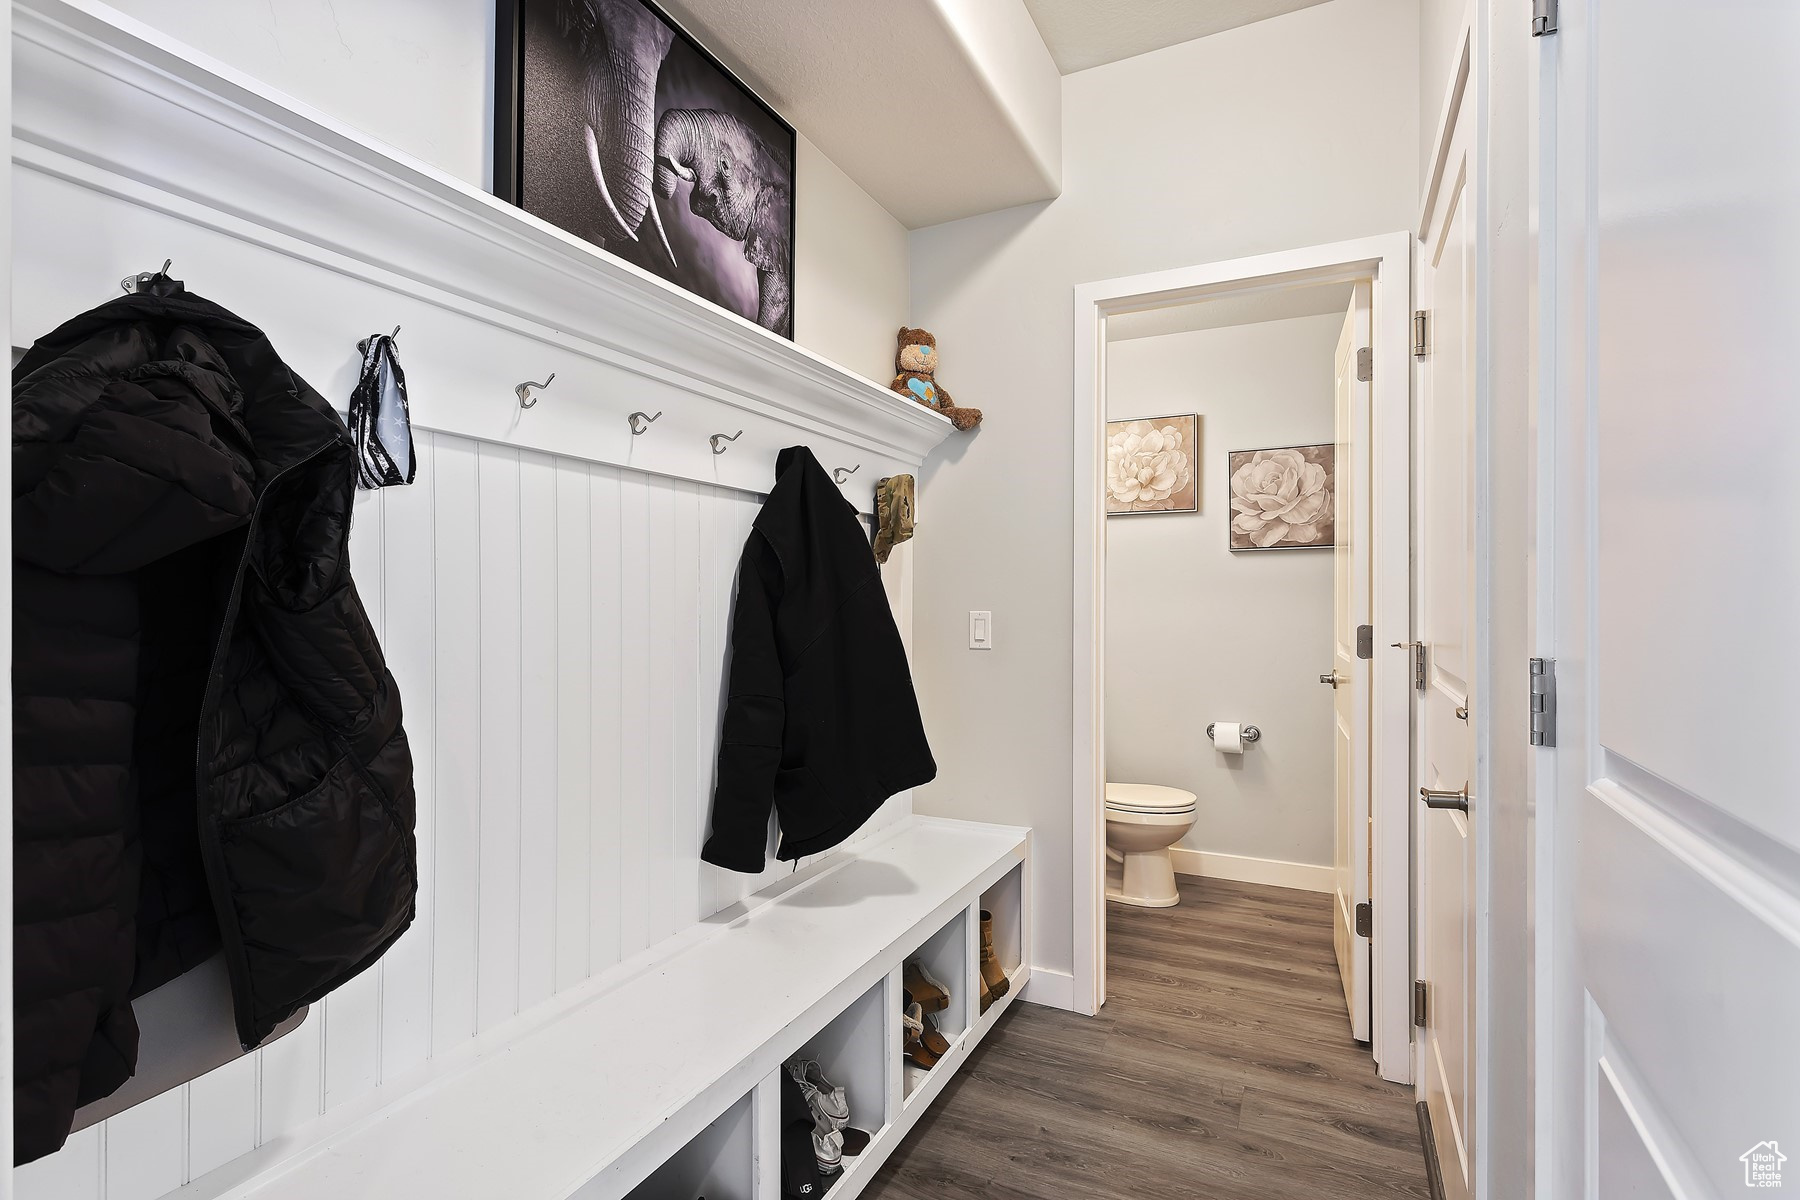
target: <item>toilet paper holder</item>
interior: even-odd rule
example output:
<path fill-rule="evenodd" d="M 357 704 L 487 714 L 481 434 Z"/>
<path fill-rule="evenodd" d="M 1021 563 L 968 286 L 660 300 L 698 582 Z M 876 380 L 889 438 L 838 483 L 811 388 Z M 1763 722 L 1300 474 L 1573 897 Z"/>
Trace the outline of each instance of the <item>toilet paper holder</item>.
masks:
<path fill-rule="evenodd" d="M 1253 743 L 1259 741 L 1261 736 L 1260 729 L 1253 725 L 1243 725 L 1241 732 L 1241 740 L 1246 743 Z M 1209 723 L 1206 728 L 1206 734 L 1209 740 L 1214 739 L 1215 724 Z"/>

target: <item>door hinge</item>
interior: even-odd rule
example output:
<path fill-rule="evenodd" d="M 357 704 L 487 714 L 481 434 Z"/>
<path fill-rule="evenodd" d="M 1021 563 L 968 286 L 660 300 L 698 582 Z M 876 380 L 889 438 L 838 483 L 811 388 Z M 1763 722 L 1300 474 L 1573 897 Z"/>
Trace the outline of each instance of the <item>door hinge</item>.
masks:
<path fill-rule="evenodd" d="M 1558 29 L 1558 0 L 1533 0 L 1532 27 L 1532 36 L 1537 37 L 1556 33 Z"/>
<path fill-rule="evenodd" d="M 1372 348 L 1368 347 L 1358 348 L 1356 362 L 1356 379 L 1361 382 L 1368 382 L 1372 380 L 1373 372 L 1373 359 Z"/>
<path fill-rule="evenodd" d="M 1529 660 L 1530 682 L 1530 744 L 1534 746 L 1555 747 L 1555 659 L 1533 658 Z"/>
<path fill-rule="evenodd" d="M 1372 923 L 1372 902 L 1361 902 L 1356 905 L 1354 911 L 1354 927 L 1356 935 L 1366 938 L 1371 937 Z"/>
<path fill-rule="evenodd" d="M 1415 1027 L 1424 1028 L 1428 1023 L 1428 988 L 1426 982 L 1415 978 L 1413 982 L 1412 1013 L 1412 1020 Z"/>
<path fill-rule="evenodd" d="M 1362 624 L 1357 627 L 1356 636 L 1356 655 L 1359 659 L 1368 660 L 1373 659 L 1373 627 L 1369 624 Z"/>
<path fill-rule="evenodd" d="M 1415 358 L 1425 358 L 1428 353 L 1428 328 L 1429 324 L 1427 310 L 1415 310 L 1412 319 L 1412 353 Z"/>
<path fill-rule="evenodd" d="M 1425 690 L 1427 682 L 1426 646 L 1421 642 L 1413 641 L 1402 643 L 1393 643 L 1392 647 L 1408 650 L 1411 657 L 1414 687 L 1418 690 Z"/>

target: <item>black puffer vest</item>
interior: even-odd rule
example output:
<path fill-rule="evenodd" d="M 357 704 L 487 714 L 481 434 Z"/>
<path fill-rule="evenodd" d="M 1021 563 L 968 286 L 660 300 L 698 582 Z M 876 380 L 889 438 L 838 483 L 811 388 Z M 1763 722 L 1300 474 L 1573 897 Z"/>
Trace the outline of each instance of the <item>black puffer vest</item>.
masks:
<path fill-rule="evenodd" d="M 411 922 L 416 888 L 412 770 L 398 694 L 350 577 L 346 551 L 357 461 L 350 435 L 326 402 L 283 364 L 259 329 L 162 279 L 160 293 L 124 296 L 69 322 L 36 344 L 14 371 L 14 559 L 16 1131 L 19 1162 L 60 1147 L 76 1107 L 114 1091 L 135 1069 L 137 1033 L 129 1002 L 223 949 L 232 983 L 238 1037 L 247 1046 L 375 961 Z"/>

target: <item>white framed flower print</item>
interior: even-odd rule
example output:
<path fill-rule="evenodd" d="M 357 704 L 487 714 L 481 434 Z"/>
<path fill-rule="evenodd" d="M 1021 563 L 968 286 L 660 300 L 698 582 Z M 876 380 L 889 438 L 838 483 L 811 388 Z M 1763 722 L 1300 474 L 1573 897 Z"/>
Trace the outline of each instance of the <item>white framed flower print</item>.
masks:
<path fill-rule="evenodd" d="M 1107 422 L 1106 509 L 1109 516 L 1157 513 L 1197 513 L 1199 494 L 1198 414 L 1185 414 Z"/>
<path fill-rule="evenodd" d="M 1229 547 L 1231 551 L 1332 548 L 1335 544 L 1336 481 L 1334 444 L 1322 444 L 1231 452 L 1228 457 L 1231 512 Z"/>

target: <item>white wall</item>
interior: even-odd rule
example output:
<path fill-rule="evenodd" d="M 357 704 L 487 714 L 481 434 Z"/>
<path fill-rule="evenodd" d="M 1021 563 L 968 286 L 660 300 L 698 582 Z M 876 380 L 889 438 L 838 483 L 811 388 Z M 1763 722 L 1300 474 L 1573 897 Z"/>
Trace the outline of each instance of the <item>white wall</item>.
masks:
<path fill-rule="evenodd" d="M 1057 201 L 977 217 L 911 234 L 913 322 L 939 335 L 944 383 L 960 402 L 986 409 L 985 427 L 940 449 L 924 470 L 915 593 L 916 671 L 941 775 L 917 800 L 921 810 L 1034 826 L 1036 967 L 1065 973 L 1071 966 L 1071 666 L 1072 286 L 1080 282 L 1408 228 L 1418 201 L 1418 0 L 1337 0 L 1064 79 L 1064 192 Z M 966 650 L 968 609 L 995 611 L 996 649 Z"/>
<path fill-rule="evenodd" d="M 1180 844 L 1186 849 L 1317 865 L 1329 864 L 1334 841 L 1332 692 L 1316 680 L 1332 664 L 1332 554 L 1325 550 L 1229 552 L 1229 452 L 1237 450 L 1330 442 L 1334 437 L 1333 363 L 1342 317 L 1314 316 L 1116 342 L 1107 346 L 1107 398 L 1111 420 L 1191 412 L 1199 413 L 1200 513 L 1109 517 L 1107 534 L 1106 757 L 1108 779 L 1179 787 L 1198 796 L 1197 823 Z M 1204 734 L 1212 719 L 1256 723 L 1264 737 L 1241 756 L 1219 754 Z"/>
<path fill-rule="evenodd" d="M 906 229 L 802 135 L 798 142 L 795 263 L 795 341 L 849 369 L 886 385 L 893 377 L 897 333 L 909 314 L 910 289 Z"/>
<path fill-rule="evenodd" d="M 263 4 L 239 0 L 107 0 L 114 8 L 255 78 L 452 175 L 484 188 L 490 184 L 495 5 L 492 0 L 280 0 Z"/>
<path fill-rule="evenodd" d="M 1418 0 L 1420 17 L 1419 40 L 1420 64 L 1419 75 L 1421 188 L 1435 149 L 1434 141 L 1446 94 L 1454 68 L 1463 28 L 1469 12 L 1469 0 Z M 1517 14 L 1520 21 L 1529 20 L 1529 9 Z"/>
<path fill-rule="evenodd" d="M 475 186 L 491 187 L 494 0 L 329 0 L 112 0 L 115 7 L 289 95 Z M 892 376 L 893 336 L 909 315 L 905 229 L 806 139 L 802 129 L 797 163 L 795 316 L 797 343 L 884 384 Z"/>

